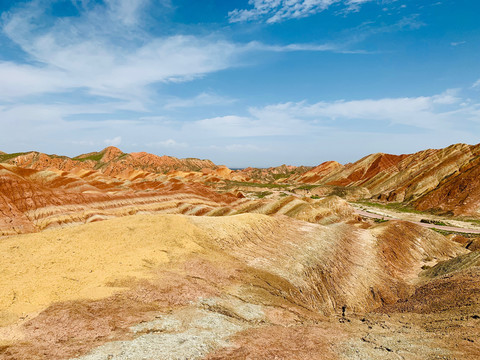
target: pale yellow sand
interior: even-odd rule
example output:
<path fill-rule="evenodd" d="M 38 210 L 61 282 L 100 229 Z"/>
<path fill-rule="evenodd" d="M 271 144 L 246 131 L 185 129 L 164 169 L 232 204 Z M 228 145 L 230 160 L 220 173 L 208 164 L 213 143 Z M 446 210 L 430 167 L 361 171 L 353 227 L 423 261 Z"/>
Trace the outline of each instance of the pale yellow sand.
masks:
<path fill-rule="evenodd" d="M 204 233 L 189 221 L 187 217 L 176 215 L 137 215 L 89 224 L 81 226 L 47 231 L 40 233 L 14 236 L 0 240 L 0 326 L 17 321 L 21 317 L 29 313 L 40 311 L 52 303 L 83 298 L 95 299 L 108 296 L 119 289 L 107 285 L 115 281 L 127 278 L 150 278 L 152 269 L 189 253 L 203 250 L 196 242 L 204 238 Z"/>

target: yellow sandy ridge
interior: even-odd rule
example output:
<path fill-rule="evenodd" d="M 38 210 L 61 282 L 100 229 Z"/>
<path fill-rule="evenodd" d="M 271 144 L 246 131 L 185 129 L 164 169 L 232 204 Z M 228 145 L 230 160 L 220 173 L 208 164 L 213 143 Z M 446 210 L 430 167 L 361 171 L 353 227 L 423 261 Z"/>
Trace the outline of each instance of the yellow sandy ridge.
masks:
<path fill-rule="evenodd" d="M 195 240 L 200 241 L 205 235 L 183 215 L 137 215 L 84 225 L 83 226 L 45 231 L 41 233 L 13 236 L 0 241 L 0 251 L 2 258 L 0 265 L 0 326 L 15 322 L 21 317 L 29 313 L 40 311 L 55 302 L 85 298 L 96 299 L 108 296 L 119 289 L 107 285 L 117 280 L 127 278 L 150 278 L 152 269 L 179 258 L 189 253 L 203 249 Z"/>

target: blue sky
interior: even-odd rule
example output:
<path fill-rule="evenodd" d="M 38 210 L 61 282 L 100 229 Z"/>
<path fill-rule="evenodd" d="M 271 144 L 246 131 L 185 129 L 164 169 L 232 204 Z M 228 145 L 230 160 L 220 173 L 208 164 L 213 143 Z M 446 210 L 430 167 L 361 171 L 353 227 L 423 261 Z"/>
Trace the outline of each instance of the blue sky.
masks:
<path fill-rule="evenodd" d="M 459 142 L 480 143 L 480 2 L 473 0 L 231 0 L 114 0 L 12 1 L 0 0 L 0 150 L 11 152 L 32 150 L 72 156 L 114 145 L 127 152 L 145 151 L 161 155 L 207 158 L 230 167 L 292 165 L 315 165 L 327 160 L 350 162 L 372 152 L 408 153 L 428 148 L 438 148 Z"/>

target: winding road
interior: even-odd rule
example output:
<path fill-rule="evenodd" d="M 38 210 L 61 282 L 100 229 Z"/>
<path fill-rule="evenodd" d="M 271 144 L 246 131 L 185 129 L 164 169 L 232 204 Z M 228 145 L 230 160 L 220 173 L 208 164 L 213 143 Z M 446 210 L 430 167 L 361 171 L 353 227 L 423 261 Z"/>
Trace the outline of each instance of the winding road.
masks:
<path fill-rule="evenodd" d="M 480 234 L 480 229 L 475 229 L 465 228 L 450 226 L 443 226 L 427 223 L 409 221 L 410 222 L 428 228 L 432 229 L 433 228 L 446 231 L 458 233 Z M 355 208 L 356 213 L 361 216 L 374 219 L 397 220 L 404 221 L 408 221 L 400 218 L 397 218 L 386 215 L 381 215 L 362 210 Z"/>

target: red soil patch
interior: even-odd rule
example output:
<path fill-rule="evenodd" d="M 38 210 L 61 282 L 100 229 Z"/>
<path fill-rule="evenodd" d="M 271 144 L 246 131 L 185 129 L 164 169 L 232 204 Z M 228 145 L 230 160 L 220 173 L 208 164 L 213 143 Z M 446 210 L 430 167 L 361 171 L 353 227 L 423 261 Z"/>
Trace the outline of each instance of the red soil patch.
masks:
<path fill-rule="evenodd" d="M 346 338 L 346 336 L 342 331 L 331 324 L 326 328 L 319 326 L 294 326 L 290 327 L 274 326 L 262 327 L 255 329 L 250 329 L 233 337 L 233 347 L 223 349 L 209 355 L 206 360 L 215 360 L 228 359 L 232 360 L 255 359 L 263 359 L 267 360 L 280 359 L 298 360 L 313 359 L 333 360 L 338 358 L 334 353 L 332 349 L 335 343 Z"/>

